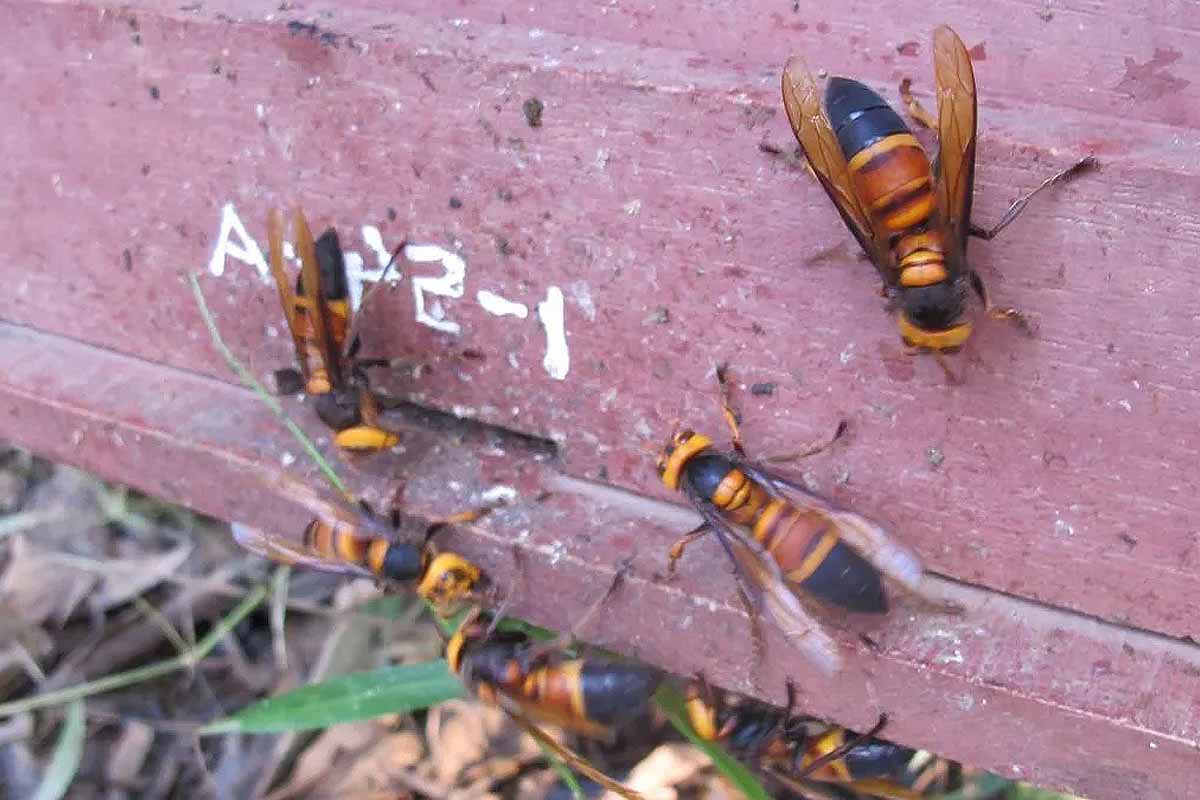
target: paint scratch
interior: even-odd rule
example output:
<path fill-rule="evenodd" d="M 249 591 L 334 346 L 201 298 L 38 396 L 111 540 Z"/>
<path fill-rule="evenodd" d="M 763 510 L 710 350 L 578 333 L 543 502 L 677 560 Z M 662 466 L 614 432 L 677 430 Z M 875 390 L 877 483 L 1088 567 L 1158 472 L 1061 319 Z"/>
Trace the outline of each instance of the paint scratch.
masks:
<path fill-rule="evenodd" d="M 556 286 L 549 286 L 546 300 L 538 304 L 537 309 L 539 320 L 545 329 L 547 344 L 543 365 L 549 375 L 556 380 L 564 380 L 569 372 L 570 358 L 565 334 L 564 317 L 564 298 L 561 289 Z"/>
<path fill-rule="evenodd" d="M 227 258 L 233 258 L 256 268 L 263 282 L 269 282 L 270 276 L 269 269 L 263 254 L 256 241 L 250 236 L 237 213 L 233 203 L 229 202 L 223 206 L 220 228 L 215 247 L 208 265 L 208 272 L 217 277 L 223 275 Z M 231 240 L 231 234 L 236 235 L 238 244 Z"/>
<path fill-rule="evenodd" d="M 497 316 L 513 316 L 523 319 L 528 318 L 528 308 L 523 304 L 509 300 L 493 292 L 486 290 L 477 291 L 476 299 L 485 311 Z"/>
<path fill-rule="evenodd" d="M 404 255 L 411 261 L 422 263 L 440 262 L 444 270 L 442 276 L 416 276 L 412 278 L 416 321 L 440 331 L 453 334 L 461 334 L 461 324 L 445 318 L 440 303 L 435 302 L 430 310 L 426 311 L 425 293 L 457 299 L 463 297 L 466 268 L 466 263 L 462 257 L 437 245 L 416 245 L 410 244 L 405 246 Z"/>

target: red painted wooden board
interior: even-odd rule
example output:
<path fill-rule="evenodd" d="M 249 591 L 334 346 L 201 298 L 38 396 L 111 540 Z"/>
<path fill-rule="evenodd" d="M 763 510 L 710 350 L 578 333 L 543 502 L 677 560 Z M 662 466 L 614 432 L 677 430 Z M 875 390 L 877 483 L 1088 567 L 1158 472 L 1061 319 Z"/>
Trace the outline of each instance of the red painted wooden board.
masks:
<path fill-rule="evenodd" d="M 784 3 L 703 4 L 353 3 L 288 7 L 242 2 L 121 6 L 6 3 L 0 81 L 13 109 L 0 133 L 4 162 L 3 436 L 220 515 L 275 520 L 261 480 L 297 448 L 228 374 L 208 343 L 181 275 L 197 270 L 231 345 L 261 375 L 291 359 L 275 292 L 251 265 L 269 207 L 301 201 L 318 223 L 335 223 L 369 266 L 402 236 L 459 254 L 464 266 L 404 262 L 401 282 L 371 300 L 367 348 L 429 365 L 382 382 L 395 396 L 558 443 L 553 464 L 486 441 L 459 451 L 448 432 L 412 432 L 404 457 L 369 461 L 351 476 L 369 495 L 389 492 L 405 469 L 405 498 L 421 513 L 444 513 L 490 483 L 558 487 L 554 500 L 481 525 L 462 545 L 504 575 L 511 539 L 529 552 L 531 579 L 518 609 L 537 621 L 562 624 L 618 559 L 636 551 L 639 580 L 595 636 L 682 673 L 703 667 L 718 683 L 778 698 L 785 673 L 805 678 L 813 711 L 858 725 L 887 709 L 897 738 L 987 767 L 1102 797 L 1183 797 L 1197 769 L 1200 566 L 1196 367 L 1200 93 L 1196 7 L 1176 4 L 843 4 L 833 11 Z M 779 67 L 792 51 L 832 74 L 853 74 L 895 98 L 895 83 L 910 75 L 929 101 L 929 35 L 937 23 L 952 23 L 975 54 L 981 117 L 976 217 L 988 223 L 1019 193 L 1086 152 L 1101 158 L 1102 170 L 1041 198 L 997 241 L 972 245 L 973 258 L 997 300 L 1027 310 L 1040 325 L 1036 339 L 988 325 L 955 361 L 965 385 L 948 388 L 930 359 L 908 359 L 875 291 L 876 281 L 817 184 L 796 164 L 761 151 L 760 142 L 792 147 L 777 91 Z M 774 642 L 775 661 L 757 671 L 716 546 L 698 544 L 674 585 L 654 584 L 664 548 L 691 519 L 671 511 L 648 456 L 678 419 L 720 435 L 711 366 L 733 362 L 751 450 L 781 452 L 827 434 L 842 416 L 852 423 L 846 441 L 799 466 L 809 483 L 893 527 L 972 609 L 961 621 L 902 611 L 869 631 L 884 653 L 855 652 L 846 676 L 826 686 Z M 536 306 L 561 291 L 569 367 L 560 381 L 544 365 L 549 341 Z M 522 105 L 536 97 L 545 105 L 540 127 L 531 127 Z M 834 620 L 852 651 L 862 621 Z M 523 306 L 526 316 L 497 316 L 498 297 Z"/>

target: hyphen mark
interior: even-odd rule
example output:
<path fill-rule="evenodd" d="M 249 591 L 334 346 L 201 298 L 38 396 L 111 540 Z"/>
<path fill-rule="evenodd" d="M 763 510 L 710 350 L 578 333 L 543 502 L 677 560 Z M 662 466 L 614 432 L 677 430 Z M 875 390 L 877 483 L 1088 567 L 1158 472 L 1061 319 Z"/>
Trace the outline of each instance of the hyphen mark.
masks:
<path fill-rule="evenodd" d="M 528 317 L 528 308 L 523 304 L 509 300 L 493 292 L 486 290 L 479 290 L 476 296 L 477 301 L 484 310 L 496 316 L 513 316 L 523 319 Z"/>

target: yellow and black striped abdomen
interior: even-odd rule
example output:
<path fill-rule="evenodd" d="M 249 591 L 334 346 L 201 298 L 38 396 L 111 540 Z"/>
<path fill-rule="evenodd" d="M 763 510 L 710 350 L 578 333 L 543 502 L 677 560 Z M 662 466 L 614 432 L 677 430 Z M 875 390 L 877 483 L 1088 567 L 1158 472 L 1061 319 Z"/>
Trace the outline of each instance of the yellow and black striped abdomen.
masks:
<path fill-rule="evenodd" d="M 825 110 L 849 169 L 856 193 L 880 229 L 896 235 L 925 224 L 936 207 L 931 166 L 927 154 L 900 117 L 878 94 L 860 82 L 835 76 L 829 80 L 825 95 Z"/>
<path fill-rule="evenodd" d="M 773 556 L 787 577 L 806 591 L 826 601 L 854 611 L 881 613 L 888 609 L 880 573 L 855 550 L 839 538 L 831 520 L 819 510 L 799 507 L 785 499 L 773 495 L 722 454 L 706 453 L 690 459 L 685 468 L 687 479 L 694 489 L 712 502 L 731 523 L 749 528 L 757 541 Z"/>
<path fill-rule="evenodd" d="M 324 363 L 324 356 L 318 344 L 311 317 L 312 311 L 312 302 L 309 298 L 297 296 L 295 302 L 295 322 L 298 333 L 304 341 L 306 366 L 309 372 L 309 378 L 306 387 L 306 392 L 311 395 L 320 395 L 332 390 L 332 381 L 329 374 L 329 365 Z M 329 355 L 333 358 L 339 358 L 349 329 L 349 305 L 347 300 L 332 300 L 325 303 L 325 319 L 334 352 Z"/>
<path fill-rule="evenodd" d="M 911 133 L 891 134 L 861 150 L 848 159 L 848 167 L 856 192 L 879 228 L 893 235 L 898 235 L 927 223 L 936 206 L 931 169 L 926 153 Z"/>
<path fill-rule="evenodd" d="M 399 581 L 410 581 L 420 576 L 423 568 L 421 552 L 414 546 L 400 542 L 394 542 L 380 536 L 364 536 L 354 526 L 342 521 L 331 522 L 315 517 L 305 529 L 304 543 L 320 557 L 328 560 L 362 567 L 381 578 Z"/>
<path fill-rule="evenodd" d="M 740 525 L 752 526 L 770 499 L 768 492 L 739 469 L 731 467 L 720 481 L 710 496 L 710 500 L 733 522 Z"/>
<path fill-rule="evenodd" d="M 573 659 L 535 668 L 530 672 L 511 695 L 530 713 L 589 736 L 599 736 L 644 713 L 660 681 L 659 672 L 640 664 L 592 659 Z"/>
<path fill-rule="evenodd" d="M 852 547 L 839 537 L 837 527 L 829 517 L 819 510 L 799 507 L 782 498 L 772 498 L 763 508 L 753 524 L 753 535 L 776 560 L 787 579 L 818 598 L 853 611 L 876 613 L 887 612 L 887 601 L 880 573 Z"/>
<path fill-rule="evenodd" d="M 821 781 L 842 782 L 859 781 L 872 778 L 897 779 L 905 775 L 909 763 L 916 754 L 914 750 L 876 738 L 871 738 L 853 747 L 840 758 L 826 764 L 810 775 L 813 779 Z M 843 747 L 858 735 L 840 726 L 832 726 L 820 735 L 814 737 L 808 742 L 800 767 L 805 768 L 819 759 Z"/>

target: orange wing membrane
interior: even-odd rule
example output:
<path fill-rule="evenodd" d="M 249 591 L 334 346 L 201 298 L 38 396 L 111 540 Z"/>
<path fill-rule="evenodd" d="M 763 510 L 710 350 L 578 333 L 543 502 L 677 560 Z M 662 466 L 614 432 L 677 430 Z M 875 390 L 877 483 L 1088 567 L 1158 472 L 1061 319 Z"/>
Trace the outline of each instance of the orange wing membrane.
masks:
<path fill-rule="evenodd" d="M 367 363 L 354 359 L 356 346 L 343 253 L 335 230 L 329 228 L 315 242 L 303 213 L 298 209 L 294 212 L 293 229 L 301 271 L 294 294 L 283 265 L 283 215 L 275 209 L 268 218 L 271 269 L 297 353 L 305 391 L 314 398 L 314 407 L 321 420 L 336 432 L 335 442 L 340 449 L 352 452 L 374 452 L 394 446 L 399 440 L 398 435 L 380 425 L 377 399 L 370 389 L 365 370 Z M 288 369 L 276 372 L 276 381 L 280 388 L 297 386 Z M 400 251 L 399 246 L 393 254 L 393 261 Z"/>
<path fill-rule="evenodd" d="M 799 56 L 794 56 L 787 61 L 782 80 L 782 91 L 785 108 L 793 131 L 810 165 L 847 226 L 880 272 L 887 285 L 894 283 L 892 260 L 886 237 L 879 234 L 860 200 L 837 137 L 821 106 L 819 90 L 804 60 Z"/>
<path fill-rule="evenodd" d="M 961 274 L 967 270 L 965 256 L 971 214 L 976 146 L 977 104 L 974 74 L 968 51 L 953 30 L 943 25 L 934 30 L 933 55 L 937 90 L 939 150 L 936 163 L 938 223 L 945 230 L 951 274 Z"/>
<path fill-rule="evenodd" d="M 822 103 L 815 81 L 801 57 L 793 56 L 784 67 L 781 92 L 791 126 L 812 169 L 845 222 L 883 278 L 886 290 L 898 301 L 897 327 L 907 345 L 939 353 L 960 347 L 970 336 L 974 323 L 967 317 L 969 288 L 987 305 L 986 290 L 966 261 L 966 241 L 969 234 L 990 238 L 1019 214 L 1031 196 L 1052 184 L 1067 180 L 1095 161 L 1087 157 L 1018 200 L 995 228 L 984 231 L 971 226 L 977 111 L 975 80 L 969 53 L 956 33 L 944 24 L 934 31 L 933 54 L 937 88 L 939 152 L 936 167 L 900 116 L 873 89 L 844 76 L 829 78 Z M 914 117 L 925 125 L 931 118 L 912 97 L 906 80 L 900 91 Z M 1011 309 L 991 311 L 991 315 L 1021 321 L 1019 313 Z"/>

